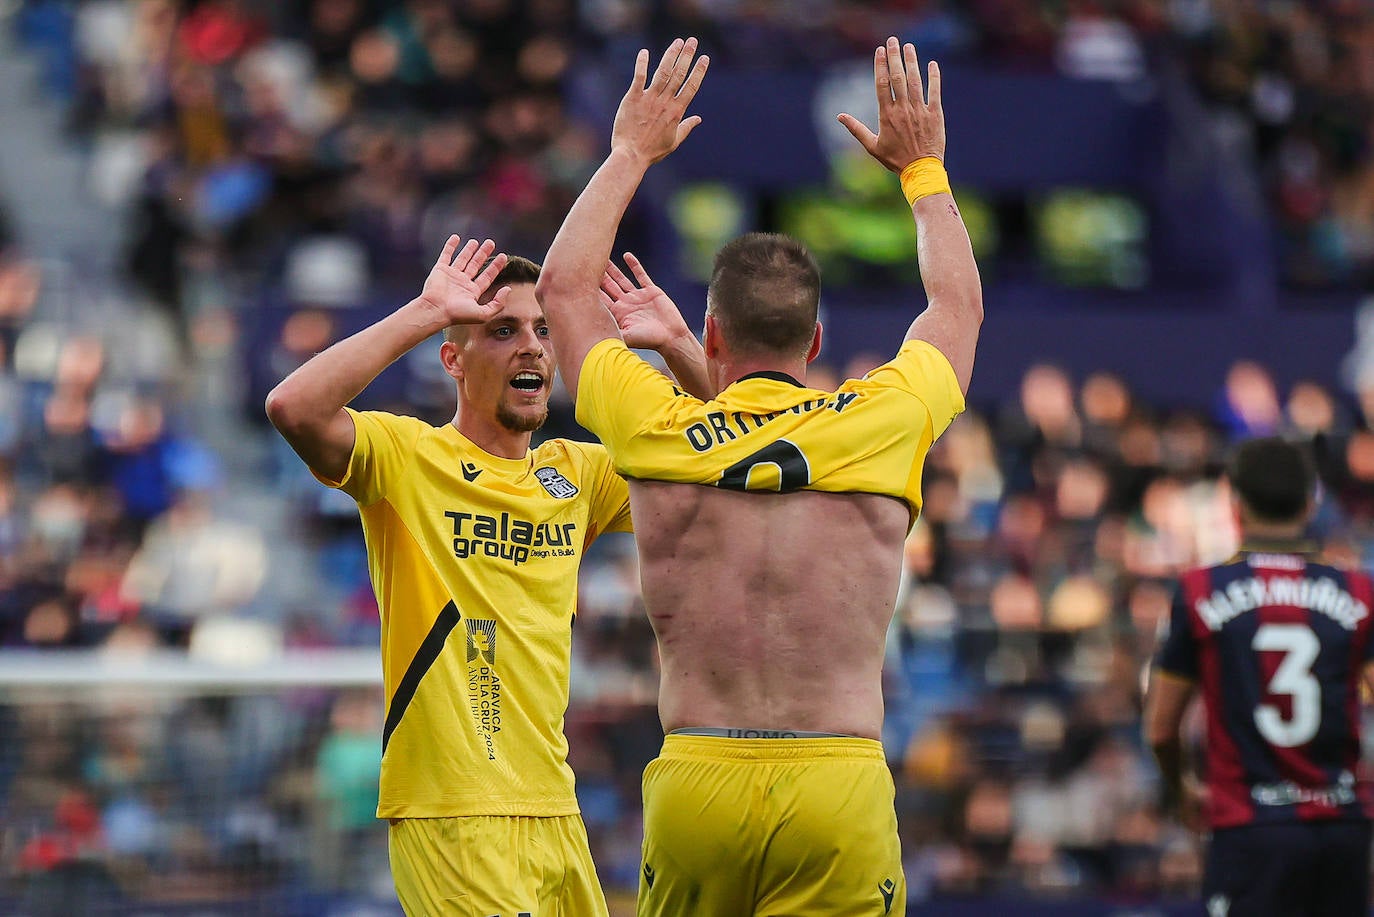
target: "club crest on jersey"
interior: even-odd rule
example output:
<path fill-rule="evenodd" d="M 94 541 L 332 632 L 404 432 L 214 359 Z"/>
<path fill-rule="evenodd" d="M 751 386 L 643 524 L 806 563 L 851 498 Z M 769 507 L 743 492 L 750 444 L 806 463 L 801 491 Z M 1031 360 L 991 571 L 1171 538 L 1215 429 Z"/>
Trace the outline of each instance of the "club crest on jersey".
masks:
<path fill-rule="evenodd" d="M 543 467 L 535 470 L 534 474 L 547 492 L 554 498 L 565 499 L 575 496 L 579 492 L 577 487 L 553 467 Z"/>

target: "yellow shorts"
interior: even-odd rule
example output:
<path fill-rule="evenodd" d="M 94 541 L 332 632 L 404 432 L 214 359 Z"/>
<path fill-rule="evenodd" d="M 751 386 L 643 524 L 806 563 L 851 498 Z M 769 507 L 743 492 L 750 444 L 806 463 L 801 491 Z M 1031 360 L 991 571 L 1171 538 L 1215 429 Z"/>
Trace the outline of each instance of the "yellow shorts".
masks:
<path fill-rule="evenodd" d="M 396 819 L 391 823 L 389 836 L 390 858 L 394 882 L 403 909 L 413 917 L 607 917 L 607 906 L 591 859 L 585 827 L 579 815 L 555 817 L 502 817 L 486 816 Z"/>
<path fill-rule="evenodd" d="M 669 734 L 660 756 L 647 766 L 643 782 L 645 833 L 638 902 L 638 917 L 773 917 L 904 915 L 906 894 L 894 806 L 894 785 L 879 742 L 857 738 L 743 739 Z"/>

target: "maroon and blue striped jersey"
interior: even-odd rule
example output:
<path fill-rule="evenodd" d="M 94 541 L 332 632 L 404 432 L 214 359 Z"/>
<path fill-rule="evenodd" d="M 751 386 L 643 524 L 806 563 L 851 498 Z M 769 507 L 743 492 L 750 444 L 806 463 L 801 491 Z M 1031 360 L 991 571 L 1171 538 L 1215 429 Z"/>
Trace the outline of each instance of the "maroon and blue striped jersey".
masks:
<path fill-rule="evenodd" d="M 1360 689 L 1363 670 L 1374 654 L 1369 607 L 1374 603 L 1369 575 L 1316 562 L 1309 552 L 1287 543 L 1264 549 L 1247 547 L 1226 564 L 1192 570 L 1180 578 L 1165 636 L 1155 663 L 1158 672 L 1197 681 L 1206 712 L 1206 770 L 1209 793 L 1209 820 L 1214 829 L 1259 823 L 1365 818 L 1374 813 L 1374 798 L 1360 772 Z"/>

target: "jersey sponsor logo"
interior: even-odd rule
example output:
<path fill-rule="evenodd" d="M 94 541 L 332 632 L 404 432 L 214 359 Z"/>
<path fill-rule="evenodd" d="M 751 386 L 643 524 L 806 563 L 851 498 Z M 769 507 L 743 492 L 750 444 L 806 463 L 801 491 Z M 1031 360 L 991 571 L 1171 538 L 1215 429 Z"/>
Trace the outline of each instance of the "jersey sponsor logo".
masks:
<path fill-rule="evenodd" d="M 1251 798 L 1259 806 L 1286 806 L 1301 803 L 1307 803 L 1329 808 L 1336 808 L 1353 805 L 1358 801 L 1355 776 L 1348 770 L 1344 770 L 1339 775 L 1336 783 L 1328 786 L 1311 788 L 1299 786 L 1291 781 L 1283 781 L 1274 783 L 1256 784 L 1251 788 Z"/>
<path fill-rule="evenodd" d="M 566 499 L 573 497 L 579 492 L 577 487 L 556 469 L 552 467 L 542 467 L 535 470 L 534 474 L 546 491 L 555 498 Z"/>
<path fill-rule="evenodd" d="M 535 523 L 513 517 L 504 511 L 499 516 L 446 510 L 444 515 L 451 521 L 453 539 L 452 544 L 454 555 L 459 559 L 479 557 L 507 560 L 517 567 L 533 558 L 551 557 L 576 555 L 576 523 Z"/>
<path fill-rule="evenodd" d="M 885 879 L 879 884 L 878 888 L 884 903 L 884 914 L 890 913 L 895 895 L 896 888 L 896 884 L 890 877 Z"/>
<path fill-rule="evenodd" d="M 1255 576 L 1232 581 L 1222 590 L 1214 590 L 1211 595 L 1197 600 L 1195 610 L 1209 630 L 1218 631 L 1233 618 L 1263 606 L 1293 606 L 1318 612 L 1333 620 L 1346 630 L 1354 631 L 1369 614 L 1367 606 L 1344 590 L 1331 577 L 1273 577 L 1267 580 Z"/>
<path fill-rule="evenodd" d="M 468 482 L 474 482 L 482 472 L 473 462 L 461 462 L 461 472 L 464 478 Z"/>
<path fill-rule="evenodd" d="M 465 618 L 467 641 L 468 696 L 471 715 L 479 736 L 483 742 L 490 762 L 497 759 L 495 737 L 501 731 L 502 713 L 502 682 L 495 669 L 497 634 L 497 622 L 493 620 Z"/>
<path fill-rule="evenodd" d="M 688 426 L 683 432 L 693 451 L 700 453 L 750 434 L 763 427 L 769 422 L 785 414 L 801 414 L 824 409 L 829 409 L 839 413 L 862 395 L 858 392 L 843 392 L 822 398 L 805 401 L 786 410 L 760 414 L 716 411 L 708 412 L 704 422 L 699 421 Z"/>

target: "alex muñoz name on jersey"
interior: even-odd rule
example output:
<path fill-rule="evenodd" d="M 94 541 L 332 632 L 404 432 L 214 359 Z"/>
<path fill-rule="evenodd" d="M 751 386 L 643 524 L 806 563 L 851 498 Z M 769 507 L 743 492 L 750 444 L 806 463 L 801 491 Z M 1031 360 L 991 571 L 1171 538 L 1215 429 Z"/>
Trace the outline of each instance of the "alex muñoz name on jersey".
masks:
<path fill-rule="evenodd" d="M 684 430 L 684 435 L 694 451 L 700 453 L 753 432 L 783 414 L 799 414 L 827 408 L 839 413 L 862 394 L 858 392 L 842 392 L 823 398 L 808 400 L 785 410 L 761 414 L 738 412 L 713 411 L 706 414 L 706 421 L 693 423 Z"/>
<path fill-rule="evenodd" d="M 1353 631 L 1370 614 L 1367 606 L 1344 590 L 1332 578 L 1323 576 L 1315 579 L 1308 577 L 1274 577 L 1267 579 L 1252 577 L 1236 580 L 1196 602 L 1195 610 L 1209 630 L 1216 631 L 1237 616 L 1262 606 L 1291 606 L 1319 612 L 1333 620 L 1346 630 Z"/>
<path fill-rule="evenodd" d="M 452 522 L 454 555 L 459 559 L 480 556 L 510 560 L 516 567 L 533 557 L 568 556 L 576 553 L 576 523 L 536 523 L 512 517 L 507 511 L 495 516 L 479 513 L 445 511 L 444 515 Z"/>

